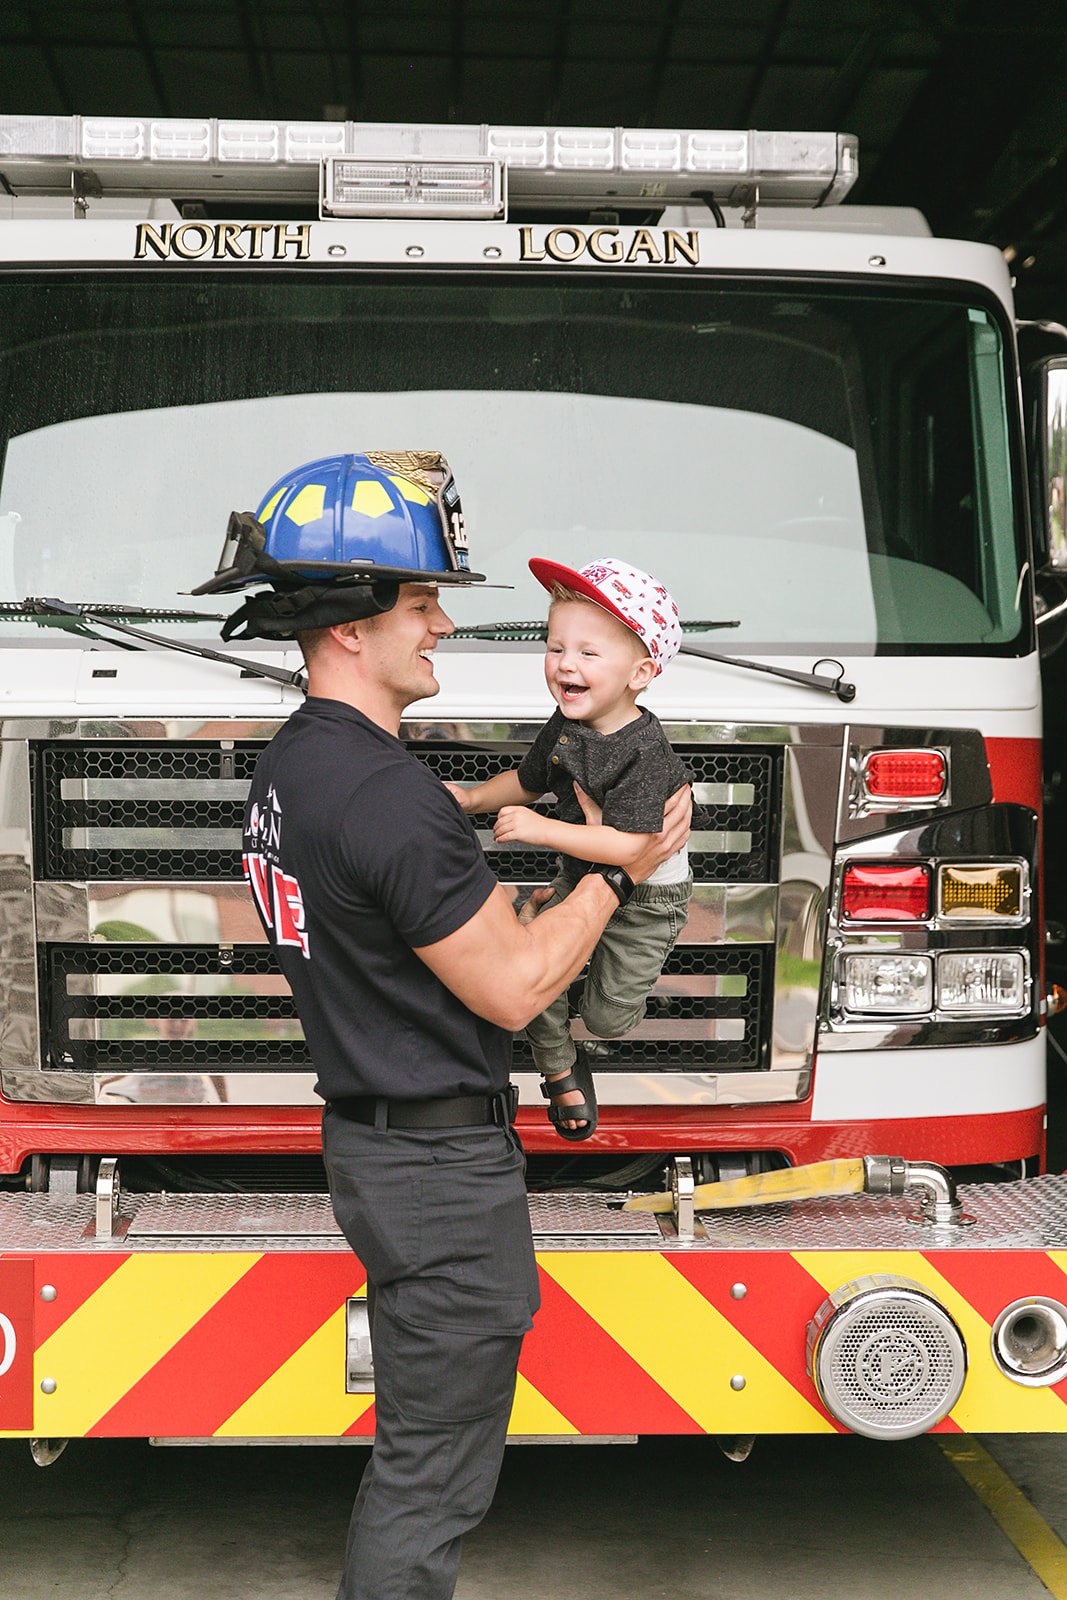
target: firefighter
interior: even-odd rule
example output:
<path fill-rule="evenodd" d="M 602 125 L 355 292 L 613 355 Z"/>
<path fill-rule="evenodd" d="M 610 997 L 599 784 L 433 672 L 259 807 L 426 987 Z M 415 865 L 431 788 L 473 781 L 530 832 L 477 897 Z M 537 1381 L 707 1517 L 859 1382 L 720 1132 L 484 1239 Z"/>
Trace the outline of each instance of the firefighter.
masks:
<path fill-rule="evenodd" d="M 264 750 L 253 777 L 245 818 L 243 859 L 256 907 L 296 1001 L 323 1100 L 323 1150 L 336 1219 L 366 1271 L 375 1378 L 376 1438 L 353 1510 L 339 1600 L 436 1600 L 453 1594 L 462 1534 L 482 1520 L 498 1478 L 522 1338 L 539 1303 L 521 1150 L 513 1125 L 516 1096 L 508 1082 L 512 1033 L 538 1014 L 580 971 L 621 899 L 685 842 L 691 809 L 687 789 L 670 804 L 663 828 L 627 873 L 594 867 L 563 904 L 523 923 L 484 859 L 473 828 L 444 787 L 398 740 L 406 706 L 438 692 L 432 652 L 454 627 L 439 603 L 443 588 L 483 581 L 469 570 L 461 504 L 446 461 L 433 452 L 377 452 L 328 458 L 303 465 L 272 486 L 255 517 L 234 514 L 218 571 L 198 592 L 225 592 L 262 584 L 224 624 L 223 637 L 297 639 L 308 667 L 308 698 Z"/>

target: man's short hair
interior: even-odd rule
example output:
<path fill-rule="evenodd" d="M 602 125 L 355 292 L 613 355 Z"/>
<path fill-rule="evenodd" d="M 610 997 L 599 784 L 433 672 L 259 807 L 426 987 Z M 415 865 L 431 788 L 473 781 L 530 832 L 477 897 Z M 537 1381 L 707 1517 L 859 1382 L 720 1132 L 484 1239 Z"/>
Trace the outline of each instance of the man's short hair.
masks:
<path fill-rule="evenodd" d="M 300 630 L 295 636 L 303 657 L 306 666 L 310 666 L 313 657 L 320 647 L 329 632 L 328 628 Z"/>

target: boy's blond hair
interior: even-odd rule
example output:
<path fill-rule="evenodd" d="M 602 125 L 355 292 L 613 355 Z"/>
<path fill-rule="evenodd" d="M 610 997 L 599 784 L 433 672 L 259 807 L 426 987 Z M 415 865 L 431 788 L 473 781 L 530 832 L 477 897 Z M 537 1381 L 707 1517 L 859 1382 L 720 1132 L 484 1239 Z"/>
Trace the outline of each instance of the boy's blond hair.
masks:
<path fill-rule="evenodd" d="M 636 648 L 638 659 L 644 659 L 650 654 L 644 642 L 638 634 L 620 619 L 585 595 L 571 589 L 562 584 L 554 582 L 549 591 L 549 616 L 555 604 L 564 603 L 577 603 L 592 607 L 608 617 L 629 635 Z"/>

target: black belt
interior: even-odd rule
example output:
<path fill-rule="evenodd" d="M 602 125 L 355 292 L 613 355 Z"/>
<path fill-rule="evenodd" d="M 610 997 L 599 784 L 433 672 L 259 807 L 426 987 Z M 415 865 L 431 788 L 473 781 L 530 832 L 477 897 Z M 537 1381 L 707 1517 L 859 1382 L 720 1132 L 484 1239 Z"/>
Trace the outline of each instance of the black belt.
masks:
<path fill-rule="evenodd" d="M 510 1083 L 507 1088 L 492 1096 L 478 1095 L 416 1100 L 397 1100 L 367 1096 L 331 1099 L 327 1106 L 343 1118 L 368 1125 L 406 1129 L 452 1128 L 489 1125 L 508 1126 L 513 1123 L 518 1102 L 518 1088 Z"/>

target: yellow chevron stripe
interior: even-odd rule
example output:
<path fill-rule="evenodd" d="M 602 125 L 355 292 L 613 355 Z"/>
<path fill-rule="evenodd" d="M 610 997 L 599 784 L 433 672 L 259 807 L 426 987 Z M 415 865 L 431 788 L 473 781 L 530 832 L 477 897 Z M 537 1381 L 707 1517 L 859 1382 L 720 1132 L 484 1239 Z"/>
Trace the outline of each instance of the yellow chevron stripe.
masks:
<path fill-rule="evenodd" d="M 131 1256 L 35 1353 L 35 1382 L 38 1386 L 35 1420 L 37 1432 L 53 1437 L 83 1437 L 200 1319 L 260 1258 L 259 1253 L 219 1253 L 188 1255 L 164 1253 Z M 56 1394 L 43 1396 L 38 1388 L 44 1377 L 56 1380 Z"/>
<path fill-rule="evenodd" d="M 235 1437 L 341 1436 L 373 1403 L 373 1394 L 347 1394 L 345 1390 L 346 1329 L 346 1309 L 343 1305 L 216 1430 L 218 1436 Z"/>
<path fill-rule="evenodd" d="M 578 1433 L 578 1429 L 519 1372 L 517 1381 L 514 1405 L 509 1423 L 509 1433 L 521 1435 L 548 1435 L 573 1436 Z"/>
<path fill-rule="evenodd" d="M 991 1327 L 921 1252 L 870 1251 L 866 1252 L 796 1252 L 794 1258 L 830 1293 L 851 1279 L 874 1272 L 900 1275 L 914 1280 L 927 1289 L 957 1321 L 967 1346 L 968 1372 L 960 1399 L 950 1415 L 964 1432 L 1067 1432 L 1067 1406 L 1047 1389 L 1029 1389 L 1009 1381 L 997 1368 L 991 1356 Z"/>
<path fill-rule="evenodd" d="M 539 1263 L 705 1431 L 717 1433 L 795 1432 L 830 1433 L 833 1427 L 660 1253 L 604 1253 L 542 1253 Z M 736 1373 L 745 1376 L 745 1388 L 734 1392 L 729 1381 Z"/>

